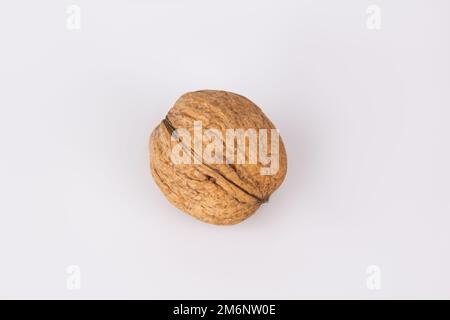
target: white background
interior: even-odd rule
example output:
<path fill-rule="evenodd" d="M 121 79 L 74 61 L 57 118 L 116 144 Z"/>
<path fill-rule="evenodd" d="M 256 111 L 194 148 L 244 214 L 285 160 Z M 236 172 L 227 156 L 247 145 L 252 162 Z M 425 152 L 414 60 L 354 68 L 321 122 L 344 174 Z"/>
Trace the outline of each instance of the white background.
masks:
<path fill-rule="evenodd" d="M 164 1 L 124 0 L 22 1 L 2 1 L 0 21 L 0 298 L 359 298 L 450 298 L 450 127 L 450 3 L 445 0 L 350 1 Z M 285 183 L 255 215 L 237 226 L 223 227 L 204 224 L 177 210 L 165 199 L 150 176 L 147 149 L 148 136 L 182 92 L 207 88 L 232 91 L 245 95 L 259 105 L 280 129 L 288 151 L 289 167 Z M 381 30 L 368 30 L 366 8 L 373 3 L 382 9 Z M 66 9 L 71 3 L 81 7 L 81 30 L 68 30 Z M 78 265 L 81 270 L 81 289 L 69 290 L 66 286 L 68 265 Z M 381 289 L 371 291 L 366 284 L 370 264 L 381 269 Z"/>

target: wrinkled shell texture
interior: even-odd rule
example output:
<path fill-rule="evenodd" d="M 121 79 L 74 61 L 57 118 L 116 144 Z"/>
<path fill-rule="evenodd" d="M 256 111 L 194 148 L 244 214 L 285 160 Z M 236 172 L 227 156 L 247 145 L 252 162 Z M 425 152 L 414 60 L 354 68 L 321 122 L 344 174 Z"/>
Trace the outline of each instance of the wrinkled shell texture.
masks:
<path fill-rule="evenodd" d="M 194 121 L 202 121 L 203 131 L 211 128 L 221 130 L 224 138 L 226 129 L 274 129 L 275 127 L 258 106 L 243 96 L 231 92 L 211 90 L 204 90 L 183 94 L 169 111 L 166 117 L 152 132 L 149 145 L 151 173 L 158 186 L 169 201 L 181 210 L 204 222 L 220 225 L 229 225 L 238 223 L 247 218 L 255 212 L 283 182 L 287 169 L 287 158 L 285 148 L 281 136 L 279 140 L 279 171 L 273 175 L 261 175 L 260 170 L 262 166 L 259 161 L 255 164 L 208 164 L 174 164 L 170 157 L 173 146 L 179 142 L 171 138 L 171 131 L 165 122 L 170 122 L 172 129 L 186 128 L 194 138 Z M 203 140 L 203 151 L 209 142 Z"/>

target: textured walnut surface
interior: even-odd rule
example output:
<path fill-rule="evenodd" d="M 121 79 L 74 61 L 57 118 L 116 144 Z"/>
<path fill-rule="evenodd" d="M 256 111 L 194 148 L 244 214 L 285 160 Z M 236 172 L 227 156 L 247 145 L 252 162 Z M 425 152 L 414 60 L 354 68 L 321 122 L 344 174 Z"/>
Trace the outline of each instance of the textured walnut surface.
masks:
<path fill-rule="evenodd" d="M 193 137 L 194 121 L 202 121 L 203 131 L 211 128 L 221 130 L 224 138 L 226 129 L 274 129 L 275 127 L 258 106 L 243 96 L 231 92 L 210 90 L 203 90 L 187 93 L 180 97 L 169 111 L 166 117 L 153 131 L 150 138 L 150 162 L 151 172 L 157 184 L 169 201 L 183 211 L 205 222 L 222 225 L 235 224 L 247 218 L 257 210 L 281 184 L 286 174 L 287 166 L 286 152 L 281 137 L 279 141 L 279 171 L 273 175 L 261 175 L 261 164 L 234 164 L 174 164 L 170 157 L 173 146 L 179 142 L 171 138 L 172 131 L 179 128 L 187 128 Z M 248 147 L 244 155 L 248 160 Z M 209 142 L 203 141 L 203 149 Z M 244 151 L 237 149 L 236 154 Z M 192 152 L 193 157 L 199 156 Z"/>

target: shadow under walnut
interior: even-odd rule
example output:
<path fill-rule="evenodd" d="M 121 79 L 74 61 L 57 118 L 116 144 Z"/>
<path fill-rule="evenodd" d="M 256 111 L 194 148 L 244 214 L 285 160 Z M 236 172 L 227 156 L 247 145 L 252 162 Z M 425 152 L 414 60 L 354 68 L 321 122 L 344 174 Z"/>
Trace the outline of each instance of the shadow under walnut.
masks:
<path fill-rule="evenodd" d="M 254 213 L 282 183 L 287 171 L 287 158 L 285 148 L 280 136 L 279 141 L 279 164 L 278 171 L 272 175 L 261 175 L 262 164 L 258 162 L 250 165 L 247 160 L 244 164 L 211 164 L 203 162 L 198 164 L 176 164 L 172 162 L 171 155 L 172 149 L 179 141 L 170 138 L 174 130 L 185 127 L 194 138 L 194 121 L 201 121 L 204 131 L 208 129 L 217 129 L 221 131 L 224 138 L 226 129 L 275 129 L 274 125 L 256 105 L 245 97 L 226 91 L 204 90 L 187 93 L 180 97 L 169 111 L 166 117 L 152 132 L 149 145 L 151 173 L 158 186 L 169 201 L 181 210 L 204 222 L 220 225 L 232 225 L 242 221 Z M 244 159 L 248 159 L 248 148 L 240 150 L 235 143 L 235 160 L 239 152 L 246 154 Z M 190 149 L 186 149 L 192 153 L 192 157 L 202 157 Z M 203 139 L 203 151 L 210 141 Z"/>

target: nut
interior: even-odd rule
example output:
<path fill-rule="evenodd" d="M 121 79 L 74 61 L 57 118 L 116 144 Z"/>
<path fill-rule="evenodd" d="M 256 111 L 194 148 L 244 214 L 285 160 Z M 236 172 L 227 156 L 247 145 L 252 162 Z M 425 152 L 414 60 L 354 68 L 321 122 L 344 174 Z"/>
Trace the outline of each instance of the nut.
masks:
<path fill-rule="evenodd" d="M 221 225 L 237 224 L 253 214 L 283 182 L 287 169 L 287 158 L 284 145 L 273 124 L 255 104 L 243 96 L 231 92 L 211 90 L 204 90 L 183 94 L 169 111 L 166 117 L 152 132 L 149 145 L 151 173 L 158 186 L 169 201 L 181 210 L 204 222 Z M 253 129 L 259 131 L 256 155 L 262 158 L 255 163 L 252 151 L 256 147 L 250 140 L 256 136 L 251 134 Z M 230 132 L 244 132 L 243 140 L 239 140 L 239 135 L 227 137 Z M 183 162 L 178 158 L 181 154 Z"/>

